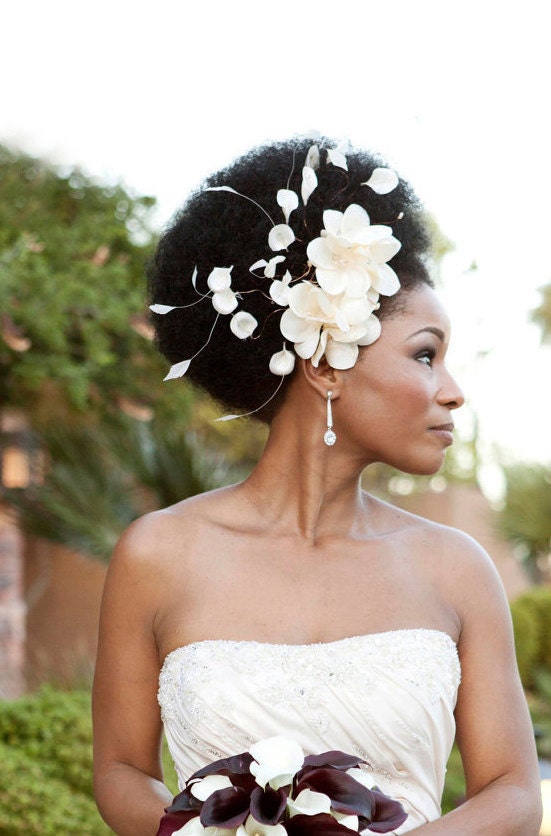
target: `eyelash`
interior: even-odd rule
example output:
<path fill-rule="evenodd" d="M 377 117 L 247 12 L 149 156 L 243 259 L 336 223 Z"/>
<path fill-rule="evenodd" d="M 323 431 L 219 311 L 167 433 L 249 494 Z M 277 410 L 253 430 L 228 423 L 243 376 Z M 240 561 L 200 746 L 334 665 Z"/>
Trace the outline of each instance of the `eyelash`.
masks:
<path fill-rule="evenodd" d="M 423 362 L 426 360 L 430 361 L 423 364 L 427 365 L 430 369 L 436 353 L 431 347 L 430 349 L 425 349 L 417 354 L 415 358 L 417 360 Z"/>

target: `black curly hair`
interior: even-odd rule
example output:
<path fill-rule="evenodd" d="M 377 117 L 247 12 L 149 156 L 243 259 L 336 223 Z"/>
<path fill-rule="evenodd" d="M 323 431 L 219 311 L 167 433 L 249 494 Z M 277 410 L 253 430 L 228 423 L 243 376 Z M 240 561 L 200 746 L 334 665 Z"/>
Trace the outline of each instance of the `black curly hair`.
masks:
<path fill-rule="evenodd" d="M 149 302 L 181 307 L 199 301 L 198 293 L 208 293 L 207 279 L 213 267 L 232 267 L 231 290 L 242 295 L 239 307 L 254 316 L 259 324 L 252 338 L 240 340 L 229 330 L 230 316 L 220 316 L 210 341 L 194 358 L 186 375 L 226 408 L 240 412 L 254 411 L 272 396 L 281 380 L 269 371 L 270 356 L 283 348 L 280 326 L 281 310 L 268 295 L 271 279 L 251 274 L 249 267 L 259 259 L 272 257 L 267 241 L 271 224 L 266 214 L 250 201 L 254 200 L 278 223 L 284 221 L 275 197 L 280 188 L 290 188 L 300 195 L 304 160 L 313 140 L 305 136 L 257 147 L 221 171 L 209 177 L 176 214 L 161 237 L 148 270 Z M 372 153 L 349 148 L 346 154 L 348 171 L 329 163 L 322 149 L 317 186 L 306 206 L 300 201 L 289 222 L 297 238 L 287 249 L 278 277 L 288 270 L 295 279 L 307 273 L 306 245 L 323 229 L 323 211 L 329 209 L 344 211 L 352 202 L 364 206 L 372 222 L 390 225 L 402 247 L 390 262 L 401 281 L 401 290 L 393 297 L 380 297 L 379 319 L 383 319 L 403 307 L 403 292 L 424 284 L 432 285 L 425 261 L 431 244 L 421 205 L 408 183 L 402 179 L 392 192 L 381 196 L 365 185 L 375 167 L 386 166 L 384 159 Z M 172 364 L 192 357 L 206 344 L 217 314 L 207 298 L 189 307 L 153 317 L 157 347 Z M 268 424 L 282 402 L 291 374 L 268 405 L 254 415 Z M 215 186 L 229 186 L 252 200 L 223 191 L 204 191 Z M 337 146 L 334 141 L 325 138 L 316 141 L 320 149 Z M 196 290 L 191 278 L 197 266 Z"/>

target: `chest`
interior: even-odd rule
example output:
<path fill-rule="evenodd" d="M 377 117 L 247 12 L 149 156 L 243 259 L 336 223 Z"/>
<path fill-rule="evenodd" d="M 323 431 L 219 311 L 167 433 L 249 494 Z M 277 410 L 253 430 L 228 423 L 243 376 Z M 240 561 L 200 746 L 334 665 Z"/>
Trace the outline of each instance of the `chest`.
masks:
<path fill-rule="evenodd" d="M 317 549 L 305 549 L 281 538 L 279 543 L 258 542 L 255 549 L 237 548 L 227 543 L 209 557 L 194 561 L 192 570 L 180 573 L 176 565 L 169 585 L 170 594 L 163 603 L 162 636 L 160 644 L 166 650 L 184 643 L 210 638 L 227 638 L 296 643 L 331 640 L 341 637 L 418 625 L 448 628 L 443 623 L 440 600 L 425 572 L 416 566 L 415 559 L 391 543 L 334 542 Z"/>

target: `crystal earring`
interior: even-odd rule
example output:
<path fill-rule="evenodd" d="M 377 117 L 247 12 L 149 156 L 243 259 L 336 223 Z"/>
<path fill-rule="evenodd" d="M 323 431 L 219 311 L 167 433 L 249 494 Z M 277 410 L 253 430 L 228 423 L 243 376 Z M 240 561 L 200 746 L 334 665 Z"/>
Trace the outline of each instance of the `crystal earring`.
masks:
<path fill-rule="evenodd" d="M 331 399 L 334 393 L 331 390 L 327 392 L 327 429 L 324 435 L 323 440 L 327 446 L 333 446 L 337 440 L 337 436 L 333 430 L 333 420 L 331 403 Z"/>

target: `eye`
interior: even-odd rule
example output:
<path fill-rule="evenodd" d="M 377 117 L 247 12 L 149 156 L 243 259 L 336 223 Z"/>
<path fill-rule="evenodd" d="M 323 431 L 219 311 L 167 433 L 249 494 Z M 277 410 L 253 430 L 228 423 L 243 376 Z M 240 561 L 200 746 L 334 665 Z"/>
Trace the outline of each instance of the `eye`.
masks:
<path fill-rule="evenodd" d="M 431 348 L 427 348 L 416 354 L 415 359 L 423 363 L 429 367 L 432 367 L 432 363 L 434 359 L 435 355 L 435 351 Z"/>

